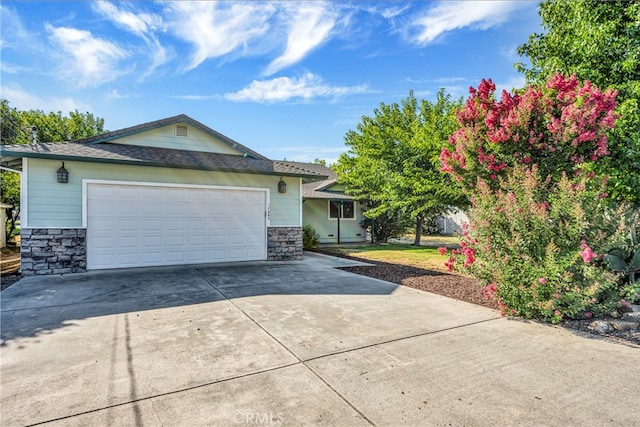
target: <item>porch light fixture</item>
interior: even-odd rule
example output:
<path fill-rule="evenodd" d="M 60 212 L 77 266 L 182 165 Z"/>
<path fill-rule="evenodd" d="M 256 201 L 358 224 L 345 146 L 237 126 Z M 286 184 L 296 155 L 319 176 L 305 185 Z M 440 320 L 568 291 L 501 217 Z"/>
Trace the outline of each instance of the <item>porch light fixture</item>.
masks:
<path fill-rule="evenodd" d="M 68 171 L 66 170 L 64 166 L 64 162 L 62 162 L 62 166 L 57 170 L 57 182 L 60 183 L 68 183 L 68 179 L 69 175 Z"/>
<path fill-rule="evenodd" d="M 279 183 L 278 184 L 278 192 L 281 193 L 286 193 L 286 190 L 287 186 L 285 182 L 283 180 L 281 176 Z"/>

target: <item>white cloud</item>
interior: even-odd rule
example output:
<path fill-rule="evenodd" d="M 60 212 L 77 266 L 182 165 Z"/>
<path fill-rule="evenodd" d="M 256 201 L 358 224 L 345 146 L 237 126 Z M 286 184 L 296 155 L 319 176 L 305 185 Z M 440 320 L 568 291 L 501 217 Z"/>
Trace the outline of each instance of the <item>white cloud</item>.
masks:
<path fill-rule="evenodd" d="M 285 51 L 282 55 L 271 62 L 267 67 L 264 74 L 271 75 L 289 66 L 298 62 L 330 37 L 332 29 L 335 27 L 338 16 L 337 12 L 325 2 L 310 2 L 308 3 L 296 4 L 295 8 L 291 8 L 285 7 L 284 11 L 287 11 L 288 31 L 287 43 Z"/>
<path fill-rule="evenodd" d="M 414 18 L 411 22 L 408 29 L 410 41 L 421 46 L 432 42 L 442 35 L 453 30 L 469 27 L 482 30 L 487 29 L 506 21 L 510 13 L 520 8 L 529 6 L 527 2 L 507 1 L 453 1 L 449 2 L 441 2 L 429 9 L 421 16 Z"/>
<path fill-rule="evenodd" d="M 392 19 L 400 15 L 406 11 L 409 7 L 409 3 L 401 7 L 399 6 L 385 8 L 380 11 L 381 16 L 382 16 L 386 19 Z"/>
<path fill-rule="evenodd" d="M 269 20 L 275 11 L 275 7 L 269 3 L 257 2 L 175 2 L 170 5 L 166 16 L 169 28 L 175 35 L 193 45 L 195 49 L 186 68 L 190 70 L 195 68 L 207 59 L 223 57 L 237 50 L 247 51 L 249 43 L 266 35 L 269 28 Z"/>
<path fill-rule="evenodd" d="M 519 89 L 525 87 L 526 83 L 526 80 L 524 76 L 515 76 L 508 79 L 504 82 L 494 82 L 496 86 L 496 90 L 495 93 L 498 99 L 500 99 L 503 90 L 505 90 L 510 93 L 511 93 L 513 89 Z"/>
<path fill-rule="evenodd" d="M 155 32 L 165 27 L 163 20 L 159 15 L 147 13 L 138 13 L 128 10 L 120 9 L 110 2 L 102 1 L 98 2 L 92 3 L 95 10 L 106 18 L 110 20 L 120 27 L 134 34 L 143 39 L 146 45 L 145 53 L 151 55 L 151 64 L 142 77 L 143 78 L 151 74 L 155 69 L 168 61 L 169 57 L 167 50 L 161 44 Z"/>
<path fill-rule="evenodd" d="M 68 97 L 49 97 L 43 98 L 27 92 L 17 85 L 10 85 L 2 88 L 2 97 L 8 100 L 11 107 L 20 110 L 41 110 L 46 112 L 53 111 L 60 111 L 64 113 L 77 110 L 80 111 L 91 111 L 91 106 Z"/>
<path fill-rule="evenodd" d="M 172 98 L 188 100 L 200 101 L 213 100 L 221 100 L 223 96 L 219 95 L 175 95 L 177 96 L 172 96 Z"/>
<path fill-rule="evenodd" d="M 347 87 L 348 86 L 331 86 L 325 83 L 320 76 L 310 73 L 308 73 L 299 78 L 281 77 L 270 80 L 254 81 L 247 87 L 237 92 L 225 94 L 224 97 L 229 100 L 239 102 L 243 102 L 248 101 L 253 102 L 264 103 L 285 102 L 291 99 L 303 99 L 307 100 L 319 97 L 339 97 L 347 95 L 363 93 L 367 92 L 367 87 L 363 85 Z"/>
<path fill-rule="evenodd" d="M 143 13 L 136 13 L 118 8 L 112 3 L 105 1 L 100 1 L 92 4 L 95 10 L 121 27 L 130 32 L 142 37 L 151 32 L 163 26 L 163 21 L 161 17 L 155 14 Z"/>
<path fill-rule="evenodd" d="M 4 5 L 0 5 L 0 25 L 2 29 L 2 36 L 0 39 L 0 48 L 4 49 L 11 48 L 20 48 L 20 43 L 29 38 L 29 34 L 25 29 L 21 19 L 17 12 L 13 9 Z"/>
<path fill-rule="evenodd" d="M 71 80 L 80 87 L 90 87 L 114 80 L 121 75 L 128 73 L 120 68 L 119 61 L 127 57 L 127 53 L 116 44 L 100 38 L 95 37 L 88 31 L 65 27 L 55 27 L 47 23 L 45 27 L 52 42 L 59 46 L 66 55 L 62 56 L 65 63 L 60 66 L 58 71 L 62 76 Z"/>

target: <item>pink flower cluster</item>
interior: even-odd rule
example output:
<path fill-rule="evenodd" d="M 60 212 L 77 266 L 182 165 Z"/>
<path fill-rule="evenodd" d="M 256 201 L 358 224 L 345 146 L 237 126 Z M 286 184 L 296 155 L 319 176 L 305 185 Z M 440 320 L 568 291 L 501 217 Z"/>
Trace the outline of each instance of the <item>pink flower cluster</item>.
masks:
<path fill-rule="evenodd" d="M 472 265 L 476 260 L 476 250 L 473 246 L 477 244 L 476 240 L 470 237 L 469 232 L 469 224 L 463 224 L 462 239 L 460 247 L 452 250 L 449 259 L 443 264 L 447 267 L 448 271 L 453 271 L 457 256 L 460 255 L 464 256 L 464 267 L 466 268 Z M 439 246 L 438 251 L 443 256 L 449 252 L 447 248 Z"/>
<path fill-rule="evenodd" d="M 487 299 L 491 299 L 495 293 L 497 289 L 495 284 L 491 283 L 483 288 L 483 296 Z"/>
<path fill-rule="evenodd" d="M 581 240 L 581 245 L 582 251 L 579 252 L 579 254 L 582 258 L 585 263 L 590 263 L 592 259 L 596 258 L 597 256 L 587 244 L 585 240 Z"/>
<path fill-rule="evenodd" d="M 470 88 L 470 95 L 463 109 L 456 114 L 460 128 L 452 134 L 449 140 L 451 147 L 442 148 L 440 159 L 442 171 L 453 174 L 459 180 L 475 182 L 477 176 L 494 179 L 514 164 L 537 164 L 542 168 L 546 162 L 554 173 L 559 170 L 569 170 L 587 160 L 594 161 L 608 154 L 606 131 L 613 127 L 616 117 L 614 113 L 616 92 L 611 90 L 602 91 L 588 82 L 581 84 L 575 76 L 567 77 L 557 74 L 550 78 L 544 87 L 531 86 L 519 93 L 510 94 L 504 90 L 499 101 L 494 97 L 495 85 L 491 80 L 482 80 L 477 89 Z"/>

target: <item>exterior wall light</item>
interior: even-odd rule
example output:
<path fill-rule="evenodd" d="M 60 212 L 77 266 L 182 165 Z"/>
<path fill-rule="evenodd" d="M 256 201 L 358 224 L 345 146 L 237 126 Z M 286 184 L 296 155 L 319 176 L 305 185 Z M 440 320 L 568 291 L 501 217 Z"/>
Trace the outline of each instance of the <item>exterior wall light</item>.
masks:
<path fill-rule="evenodd" d="M 64 161 L 61 166 L 57 171 L 57 182 L 60 183 L 68 183 L 69 172 L 65 169 L 64 165 Z"/>
<path fill-rule="evenodd" d="M 278 184 L 278 192 L 281 193 L 286 193 L 287 186 L 285 182 L 283 180 L 281 176 L 279 183 Z"/>

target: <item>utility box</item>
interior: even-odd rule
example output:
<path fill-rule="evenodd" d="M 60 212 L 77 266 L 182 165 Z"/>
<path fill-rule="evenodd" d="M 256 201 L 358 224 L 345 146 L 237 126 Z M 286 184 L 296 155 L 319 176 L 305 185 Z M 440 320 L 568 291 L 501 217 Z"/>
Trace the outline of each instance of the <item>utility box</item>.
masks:
<path fill-rule="evenodd" d="M 0 248 L 6 247 L 7 240 L 6 231 L 6 219 L 7 221 L 6 213 L 6 209 L 12 208 L 13 206 L 8 204 L 0 203 L 0 218 L 2 226 L 0 228 Z"/>

